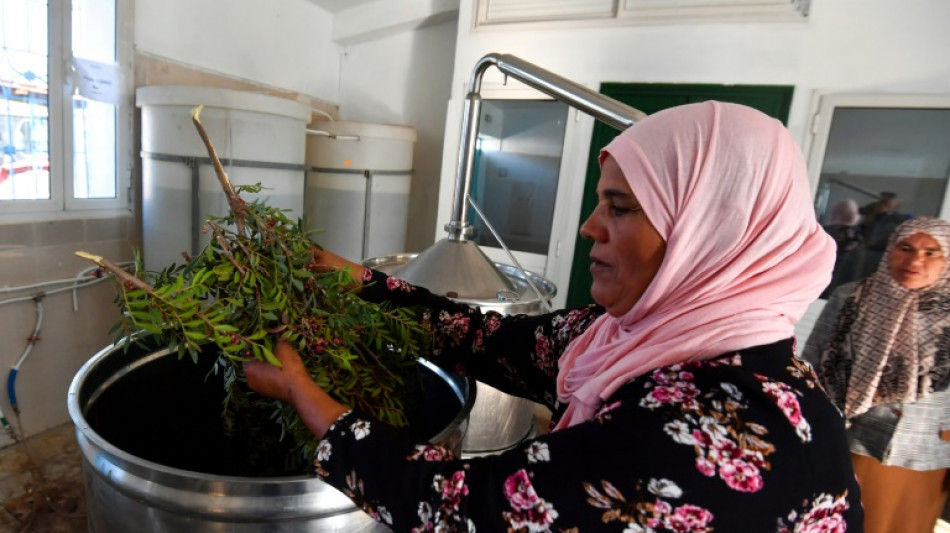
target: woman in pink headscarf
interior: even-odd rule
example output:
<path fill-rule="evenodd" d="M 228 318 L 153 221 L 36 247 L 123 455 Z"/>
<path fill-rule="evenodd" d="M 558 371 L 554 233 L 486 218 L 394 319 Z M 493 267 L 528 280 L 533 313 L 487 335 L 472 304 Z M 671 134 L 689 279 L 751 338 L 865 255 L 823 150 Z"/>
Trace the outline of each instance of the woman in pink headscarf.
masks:
<path fill-rule="evenodd" d="M 296 353 L 286 344 L 277 349 L 283 368 L 252 361 L 245 366 L 249 386 L 295 406 L 312 431 L 323 439 L 314 461 L 319 477 L 343 490 L 367 512 L 396 531 L 829 531 L 862 530 L 862 511 L 840 415 L 823 394 L 810 367 L 793 357 L 793 325 L 830 279 L 835 247 L 814 218 L 802 155 L 786 129 L 775 120 L 744 106 L 706 101 L 661 111 L 623 132 L 602 151 L 597 207 L 580 229 L 594 243 L 591 254 L 592 295 L 597 305 L 538 316 L 502 316 L 455 302 L 322 252 L 316 260 L 362 273 L 362 298 L 404 306 L 420 306 L 436 338 L 432 362 L 548 406 L 554 412 L 551 432 L 497 455 L 462 460 L 332 400 L 304 374 Z"/>

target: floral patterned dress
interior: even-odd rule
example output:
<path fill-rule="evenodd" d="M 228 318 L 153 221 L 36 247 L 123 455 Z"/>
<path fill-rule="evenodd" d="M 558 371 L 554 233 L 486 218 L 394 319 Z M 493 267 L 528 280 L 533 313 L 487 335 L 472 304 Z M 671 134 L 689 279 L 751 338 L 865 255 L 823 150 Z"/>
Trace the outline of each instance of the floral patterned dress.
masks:
<path fill-rule="evenodd" d="M 659 368 L 619 388 L 594 419 L 526 442 L 498 455 L 459 460 L 440 447 L 415 441 L 408 433 L 352 410 L 341 416 L 321 441 L 314 463 L 319 477 L 344 492 L 372 517 L 397 531 L 562 532 L 860 532 L 863 528 L 859 490 L 853 474 L 842 419 L 820 389 L 811 367 L 795 358 L 791 339 L 770 345 L 754 347 L 706 361 Z M 501 316 L 476 310 L 367 269 L 363 298 L 421 307 L 437 338 L 432 362 L 551 407 L 556 421 L 563 408 L 557 404 L 554 390 L 558 356 L 604 309 L 595 306 L 537 316 Z"/>

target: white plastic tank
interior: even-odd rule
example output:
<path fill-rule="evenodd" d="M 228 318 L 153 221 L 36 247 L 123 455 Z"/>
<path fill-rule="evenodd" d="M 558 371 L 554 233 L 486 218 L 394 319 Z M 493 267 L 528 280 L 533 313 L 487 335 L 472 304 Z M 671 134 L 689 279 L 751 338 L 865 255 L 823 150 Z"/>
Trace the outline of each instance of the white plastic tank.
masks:
<path fill-rule="evenodd" d="M 141 108 L 143 193 L 143 258 L 147 269 L 158 270 L 175 263 L 182 264 L 182 252 L 193 254 L 201 250 L 210 237 L 201 232 L 207 217 L 227 214 L 228 205 L 209 159 L 208 153 L 191 119 L 192 108 L 204 104 L 200 118 L 233 185 L 250 185 L 261 183 L 264 188 L 258 195 L 242 194 L 245 200 L 261 199 L 271 206 L 289 210 L 286 214 L 293 220 L 303 216 L 306 139 L 306 125 L 311 119 L 311 108 L 300 102 L 256 93 L 216 88 L 181 86 L 144 86 L 136 90 L 136 105 Z"/>
<path fill-rule="evenodd" d="M 359 262 L 366 258 L 400 252 L 405 250 L 414 142 L 418 136 L 412 127 L 343 121 L 328 121 L 313 123 L 307 133 L 307 163 L 310 167 L 306 186 L 305 223 L 308 229 L 315 232 L 312 239 L 322 246 L 354 262 Z"/>

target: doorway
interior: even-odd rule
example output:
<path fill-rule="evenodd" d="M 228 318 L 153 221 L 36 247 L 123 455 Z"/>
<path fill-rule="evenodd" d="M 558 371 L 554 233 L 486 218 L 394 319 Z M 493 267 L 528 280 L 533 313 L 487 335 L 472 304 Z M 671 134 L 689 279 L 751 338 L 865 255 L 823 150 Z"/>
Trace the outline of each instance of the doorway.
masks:
<path fill-rule="evenodd" d="M 713 100 L 743 104 L 752 107 L 777 119 L 786 125 L 794 89 L 792 86 L 682 84 L 603 83 L 600 88 L 601 93 L 649 114 L 678 105 Z M 593 280 L 589 270 L 589 255 L 593 243 L 577 235 L 575 244 L 566 299 L 566 307 L 578 307 L 593 303 L 589 290 Z M 593 130 L 581 206 L 580 226 L 597 204 L 596 187 L 600 173 L 598 158 L 600 149 L 607 144 L 618 134 L 617 130 L 598 121 Z"/>

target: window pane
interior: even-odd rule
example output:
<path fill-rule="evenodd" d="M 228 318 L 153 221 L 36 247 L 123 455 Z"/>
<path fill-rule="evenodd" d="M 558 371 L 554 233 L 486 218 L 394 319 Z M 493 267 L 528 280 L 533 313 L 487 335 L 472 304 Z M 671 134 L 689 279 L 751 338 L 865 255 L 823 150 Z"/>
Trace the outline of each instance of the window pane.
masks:
<path fill-rule="evenodd" d="M 76 198 L 95 199 L 113 198 L 117 197 L 116 180 L 116 134 L 117 106 L 110 103 L 93 101 L 78 95 L 73 95 L 73 193 Z M 116 61 L 115 0 L 73 0 L 72 33 L 72 48 L 74 57 L 112 64 Z"/>
<path fill-rule="evenodd" d="M 565 131 L 568 105 L 551 100 L 484 100 L 482 106 L 476 150 L 471 196 L 510 250 L 541 254 L 547 254 L 550 239 Z M 475 212 L 470 212 L 469 219 L 476 231 L 473 241 L 480 245 L 494 247 L 500 246 L 487 226 Z"/>
<path fill-rule="evenodd" d="M 876 269 L 883 255 L 889 236 L 900 223 L 912 216 L 940 216 L 950 176 L 950 109 L 846 107 L 840 106 L 834 108 L 819 179 L 816 202 L 818 218 L 830 234 L 839 238 L 839 253 L 833 280 L 826 293 L 838 285 L 871 275 Z M 859 215 L 843 216 L 849 212 L 842 207 L 851 201 L 859 206 Z"/>
<path fill-rule="evenodd" d="M 48 77 L 47 36 L 47 2 L 43 0 L 0 0 L 0 200 L 29 199 L 50 199 L 49 169 Z"/>

